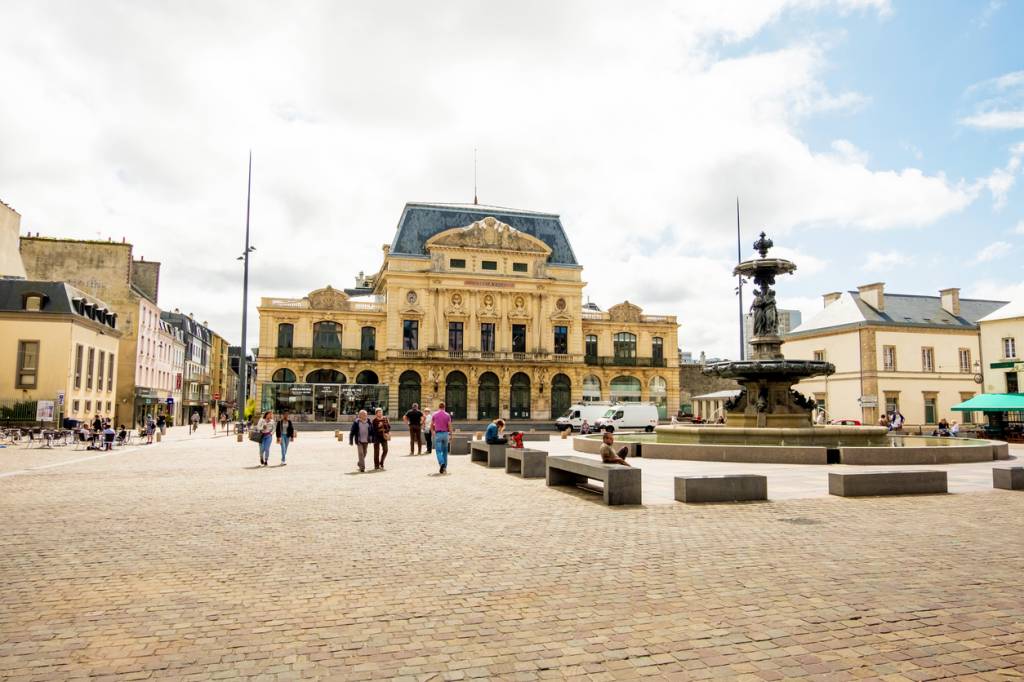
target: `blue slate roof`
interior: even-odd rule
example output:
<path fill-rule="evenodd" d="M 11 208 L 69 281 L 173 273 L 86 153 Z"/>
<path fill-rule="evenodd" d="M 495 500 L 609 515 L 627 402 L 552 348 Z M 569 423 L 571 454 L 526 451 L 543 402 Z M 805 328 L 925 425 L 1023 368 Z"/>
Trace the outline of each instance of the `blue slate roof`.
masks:
<path fill-rule="evenodd" d="M 548 262 L 556 265 L 579 266 L 558 215 L 554 214 L 471 204 L 407 203 L 402 213 L 391 247 L 391 254 L 426 256 L 425 244 L 428 239 L 439 233 L 452 228 L 465 227 L 486 217 L 491 216 L 525 233 L 540 239 L 553 250 Z"/>

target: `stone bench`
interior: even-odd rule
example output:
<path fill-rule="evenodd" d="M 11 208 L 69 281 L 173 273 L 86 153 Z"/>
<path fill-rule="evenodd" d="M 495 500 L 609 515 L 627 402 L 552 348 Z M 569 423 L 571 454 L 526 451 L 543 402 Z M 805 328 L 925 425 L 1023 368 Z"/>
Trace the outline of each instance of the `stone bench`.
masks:
<path fill-rule="evenodd" d="M 844 497 L 944 493 L 948 492 L 946 471 L 926 470 L 906 470 L 900 471 L 855 472 L 830 472 L 828 476 L 829 494 Z"/>
<path fill-rule="evenodd" d="M 546 484 L 551 487 L 562 486 L 576 487 L 587 483 L 590 479 L 602 481 L 604 502 L 609 505 L 642 504 L 641 469 L 615 464 L 606 464 L 590 458 L 574 456 L 548 456 L 546 460 Z"/>
<path fill-rule="evenodd" d="M 993 468 L 993 488 L 1009 490 L 1024 490 L 1024 467 L 1000 467 L 998 468 Z"/>
<path fill-rule="evenodd" d="M 449 435 L 449 454 L 454 455 L 466 455 L 470 454 L 470 444 L 472 440 L 472 435 L 468 433 L 454 433 Z"/>
<path fill-rule="evenodd" d="M 679 476 L 674 479 L 675 500 L 690 503 L 750 501 L 767 500 L 767 477 L 762 475 L 723 475 L 719 476 Z"/>
<path fill-rule="evenodd" d="M 507 445 L 503 444 L 488 444 L 483 441 L 472 441 L 470 445 L 470 456 L 472 462 L 479 462 L 484 464 L 489 468 L 501 468 L 505 467 L 506 452 Z"/>
<path fill-rule="evenodd" d="M 546 461 L 548 454 L 544 451 L 526 448 L 507 448 L 505 454 L 505 473 L 518 474 L 524 478 L 546 478 Z"/>

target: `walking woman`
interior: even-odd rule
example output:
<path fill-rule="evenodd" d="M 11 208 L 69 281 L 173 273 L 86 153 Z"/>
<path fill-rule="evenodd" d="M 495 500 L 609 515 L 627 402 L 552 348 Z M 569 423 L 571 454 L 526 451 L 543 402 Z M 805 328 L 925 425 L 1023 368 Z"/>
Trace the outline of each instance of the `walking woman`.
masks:
<path fill-rule="evenodd" d="M 388 442 L 391 437 L 390 431 L 391 429 L 389 420 L 383 413 L 383 409 L 378 407 L 372 420 L 373 427 L 375 434 L 373 442 L 374 454 L 374 469 L 384 470 L 384 462 L 388 453 Z"/>
<path fill-rule="evenodd" d="M 269 453 L 275 430 L 275 424 L 272 411 L 267 410 L 263 415 L 256 425 L 256 429 L 260 436 L 259 444 L 260 462 L 261 466 L 267 466 L 269 459 Z"/>

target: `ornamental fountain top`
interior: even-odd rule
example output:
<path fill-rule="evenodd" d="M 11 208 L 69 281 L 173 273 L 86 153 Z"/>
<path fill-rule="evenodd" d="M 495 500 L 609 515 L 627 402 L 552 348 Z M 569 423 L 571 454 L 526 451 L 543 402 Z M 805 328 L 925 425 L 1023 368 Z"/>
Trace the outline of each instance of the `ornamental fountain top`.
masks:
<path fill-rule="evenodd" d="M 717 362 L 706 366 L 703 373 L 734 379 L 743 387 L 739 396 L 726 403 L 727 422 L 730 426 L 749 427 L 811 427 L 815 402 L 792 389 L 793 385 L 803 378 L 832 374 L 835 370 L 831 363 L 806 360 L 786 360 L 781 352 L 782 340 L 778 332 L 779 321 L 774 287 L 776 275 L 793 273 L 797 266 L 789 260 L 768 257 L 768 252 L 774 245 L 763 231 L 753 246 L 761 257 L 739 263 L 732 274 L 753 279 L 757 287 L 750 310 L 753 320 L 753 335 L 750 340 L 753 350 L 750 360 Z"/>

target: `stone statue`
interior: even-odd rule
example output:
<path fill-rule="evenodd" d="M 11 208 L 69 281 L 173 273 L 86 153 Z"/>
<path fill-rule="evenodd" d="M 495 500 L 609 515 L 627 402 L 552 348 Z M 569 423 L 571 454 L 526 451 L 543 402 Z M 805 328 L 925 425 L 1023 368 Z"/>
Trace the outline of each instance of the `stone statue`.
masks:
<path fill-rule="evenodd" d="M 767 331 L 766 336 L 776 336 L 778 333 L 778 316 L 775 293 L 772 289 L 768 289 L 764 297 L 764 306 L 765 324 Z"/>
<path fill-rule="evenodd" d="M 760 291 L 755 291 L 754 298 L 750 309 L 753 316 L 753 333 L 754 337 L 759 337 L 768 336 L 765 306 L 765 301 L 764 297 Z"/>

